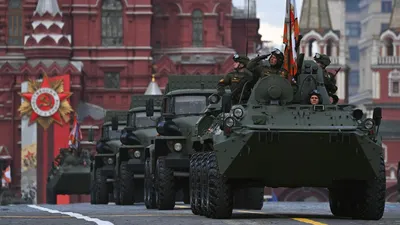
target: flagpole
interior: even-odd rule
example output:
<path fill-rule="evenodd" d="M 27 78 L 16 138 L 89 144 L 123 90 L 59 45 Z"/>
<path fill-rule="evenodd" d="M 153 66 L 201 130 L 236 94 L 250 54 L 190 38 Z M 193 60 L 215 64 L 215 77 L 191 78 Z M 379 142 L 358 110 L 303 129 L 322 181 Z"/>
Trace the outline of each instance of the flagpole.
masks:
<path fill-rule="evenodd" d="M 287 39 L 288 44 L 290 45 L 291 43 L 292 30 L 290 29 L 292 29 L 291 22 L 291 17 L 290 4 L 290 0 L 287 0 L 286 3 L 287 13 L 289 21 L 289 22 L 288 26 L 289 25 L 288 29 L 289 33 L 289 37 Z M 289 46 L 288 53 L 289 51 L 288 58 L 288 71 L 290 76 L 292 73 L 292 69 L 290 64 L 291 60 L 291 56 L 290 52 L 291 46 Z"/>

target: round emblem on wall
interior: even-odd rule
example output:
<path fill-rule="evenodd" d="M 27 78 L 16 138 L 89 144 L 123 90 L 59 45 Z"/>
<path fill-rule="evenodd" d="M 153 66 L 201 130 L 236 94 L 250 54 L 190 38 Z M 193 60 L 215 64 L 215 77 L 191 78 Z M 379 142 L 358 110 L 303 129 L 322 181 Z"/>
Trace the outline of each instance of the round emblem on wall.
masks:
<path fill-rule="evenodd" d="M 39 89 L 33 93 L 31 100 L 31 105 L 34 112 L 38 115 L 42 117 L 49 117 L 53 115 L 57 112 L 58 112 L 60 105 L 60 98 L 57 92 L 54 90 L 50 88 L 41 88 Z"/>

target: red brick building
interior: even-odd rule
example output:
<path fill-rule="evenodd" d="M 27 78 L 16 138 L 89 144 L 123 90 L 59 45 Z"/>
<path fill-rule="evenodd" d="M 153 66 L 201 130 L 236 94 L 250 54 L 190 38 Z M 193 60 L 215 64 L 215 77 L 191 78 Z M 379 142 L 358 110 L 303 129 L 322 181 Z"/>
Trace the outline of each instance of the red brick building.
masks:
<path fill-rule="evenodd" d="M 259 20 L 253 17 L 247 21 L 248 32 L 241 19 L 234 19 L 231 0 L 222 0 L 217 2 L 213 0 L 194 1 L 174 0 L 88 0 L 84 1 L 74 0 L 0 0 L 0 129 L 9 131 L 9 135 L 0 136 L 0 143 L 9 149 L 13 158 L 12 166 L 13 188 L 19 191 L 21 176 L 20 117 L 17 111 L 21 101 L 18 93 L 21 89 L 20 84 L 28 79 L 37 79 L 40 74 L 44 72 L 51 76 L 58 74 L 71 74 L 72 107 L 76 107 L 81 100 L 109 109 L 128 109 L 130 102 L 130 96 L 135 93 L 143 93 L 151 79 L 151 65 L 157 64 L 161 78 L 157 78 L 162 89 L 165 85 L 167 74 L 223 74 L 232 69 L 231 56 L 236 50 L 243 52 L 243 43 L 246 43 L 246 34 L 251 45 L 258 46 L 261 42 L 258 32 Z M 255 48 L 249 48 L 249 53 L 254 53 Z"/>
<path fill-rule="evenodd" d="M 387 201 L 397 201 L 397 187 L 396 189 L 398 164 L 400 160 L 400 152 L 398 151 L 400 147 L 400 59 L 400 47 L 399 43 L 400 37 L 399 33 L 400 27 L 400 22 L 398 19 L 400 15 L 400 1 L 394 1 L 392 14 L 390 20 L 388 29 L 382 31 L 380 36 L 374 37 L 371 55 L 372 85 L 372 97 L 368 103 L 364 104 L 365 108 L 371 116 L 374 107 L 382 107 L 383 121 L 380 130 L 383 138 L 385 153 L 387 188 Z"/>

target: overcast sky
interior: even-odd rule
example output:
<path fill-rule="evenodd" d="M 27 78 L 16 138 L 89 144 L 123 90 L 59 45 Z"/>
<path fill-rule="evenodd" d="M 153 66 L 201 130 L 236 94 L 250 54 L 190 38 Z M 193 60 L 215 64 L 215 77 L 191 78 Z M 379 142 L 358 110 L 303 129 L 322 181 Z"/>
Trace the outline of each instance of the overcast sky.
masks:
<path fill-rule="evenodd" d="M 280 45 L 282 44 L 283 27 L 285 14 L 286 0 L 256 0 L 257 8 L 257 15 L 260 19 L 260 27 L 259 32 L 262 36 L 262 40 L 269 40 L 274 42 L 275 44 Z M 245 0 L 231 0 L 235 6 L 244 6 Z M 301 5 L 303 0 L 296 0 L 297 14 L 300 18 L 300 13 Z"/>

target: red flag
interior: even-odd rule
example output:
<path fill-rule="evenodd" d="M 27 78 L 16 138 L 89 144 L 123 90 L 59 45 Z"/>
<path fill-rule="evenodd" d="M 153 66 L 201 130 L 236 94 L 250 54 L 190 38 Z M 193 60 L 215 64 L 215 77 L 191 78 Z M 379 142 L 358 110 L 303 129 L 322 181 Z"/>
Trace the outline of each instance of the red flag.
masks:
<path fill-rule="evenodd" d="M 284 67 L 289 73 L 290 78 L 294 77 L 297 72 L 297 60 L 296 43 L 298 43 L 300 33 L 299 31 L 299 27 L 295 0 L 286 0 L 286 11 L 284 31 L 283 38 L 283 44 L 285 44 L 284 54 L 285 58 Z"/>

